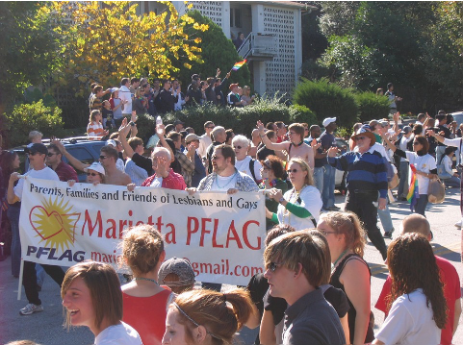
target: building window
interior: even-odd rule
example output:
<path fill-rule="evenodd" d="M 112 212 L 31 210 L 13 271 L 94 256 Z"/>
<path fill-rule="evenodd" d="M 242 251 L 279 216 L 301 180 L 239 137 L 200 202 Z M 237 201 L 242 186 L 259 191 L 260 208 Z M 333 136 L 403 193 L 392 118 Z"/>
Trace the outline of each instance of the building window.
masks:
<path fill-rule="evenodd" d="M 242 9 L 232 8 L 230 10 L 230 23 L 231 27 L 240 28 L 242 28 Z"/>

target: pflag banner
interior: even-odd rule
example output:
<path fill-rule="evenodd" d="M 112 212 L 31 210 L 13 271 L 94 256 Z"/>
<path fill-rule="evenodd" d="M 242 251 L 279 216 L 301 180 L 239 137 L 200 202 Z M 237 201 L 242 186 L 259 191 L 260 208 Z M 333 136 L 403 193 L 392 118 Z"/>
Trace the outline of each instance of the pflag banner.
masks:
<path fill-rule="evenodd" d="M 200 192 L 190 195 L 186 191 L 140 187 L 131 192 L 125 187 L 101 184 L 97 185 L 76 183 L 72 188 L 66 183 L 26 177 L 22 198 L 20 218 L 20 234 L 23 260 L 44 264 L 70 266 L 85 260 L 92 260 L 112 264 L 120 273 L 128 270 L 120 266 L 122 237 L 129 228 L 142 224 L 150 224 L 160 231 L 165 241 L 166 258 L 176 257 L 189 259 L 199 281 L 246 285 L 252 276 L 263 271 L 263 259 L 265 228 L 265 202 L 263 194 L 241 192 L 231 195 L 221 192 Z"/>

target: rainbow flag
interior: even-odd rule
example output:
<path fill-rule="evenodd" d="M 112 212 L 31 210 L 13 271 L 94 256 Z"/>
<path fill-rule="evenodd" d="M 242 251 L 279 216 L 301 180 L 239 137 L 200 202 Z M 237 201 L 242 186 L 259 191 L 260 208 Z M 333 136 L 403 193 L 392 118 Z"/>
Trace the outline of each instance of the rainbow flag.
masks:
<path fill-rule="evenodd" d="M 410 208 L 411 212 L 414 212 L 414 207 L 416 204 L 419 197 L 418 178 L 417 179 L 416 169 L 414 165 L 410 164 L 411 172 L 411 177 L 409 190 L 407 196 L 407 200 L 410 204 Z"/>
<path fill-rule="evenodd" d="M 247 60 L 245 58 L 245 60 L 235 63 L 235 64 L 232 69 L 234 71 L 235 71 L 239 70 L 242 66 L 246 64 Z"/>

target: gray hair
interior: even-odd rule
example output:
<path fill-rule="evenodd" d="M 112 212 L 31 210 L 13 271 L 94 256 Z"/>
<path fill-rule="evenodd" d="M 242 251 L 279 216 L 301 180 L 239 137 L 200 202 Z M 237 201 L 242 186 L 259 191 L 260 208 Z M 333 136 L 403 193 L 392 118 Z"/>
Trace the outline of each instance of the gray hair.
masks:
<path fill-rule="evenodd" d="M 246 147 L 248 147 L 250 143 L 250 140 L 246 137 L 243 135 L 237 135 L 233 138 L 232 143 L 233 145 L 237 143 L 243 144 Z"/>
<path fill-rule="evenodd" d="M 171 161 L 171 154 L 169 150 L 163 147 L 155 147 L 155 148 L 152 153 L 151 158 L 153 159 L 156 154 L 160 152 L 164 153 L 169 161 Z"/>
<path fill-rule="evenodd" d="M 223 131 L 225 132 L 225 128 L 221 126 L 217 126 L 212 130 L 211 134 L 215 140 L 217 134 Z"/>

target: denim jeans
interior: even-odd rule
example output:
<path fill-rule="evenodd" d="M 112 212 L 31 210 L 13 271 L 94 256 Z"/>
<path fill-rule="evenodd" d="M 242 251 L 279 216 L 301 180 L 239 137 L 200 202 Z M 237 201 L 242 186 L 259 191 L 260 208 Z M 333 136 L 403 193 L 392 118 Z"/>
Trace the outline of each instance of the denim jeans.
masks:
<path fill-rule="evenodd" d="M 446 146 L 437 146 L 436 149 L 436 162 L 437 166 L 441 164 L 441 159 L 445 153 Z"/>
<path fill-rule="evenodd" d="M 417 213 L 423 215 L 425 218 L 425 210 L 428 203 L 428 195 L 426 194 L 420 194 L 416 204 L 414 208 L 415 213 Z"/>
<path fill-rule="evenodd" d="M 389 208 L 387 202 L 386 209 L 382 210 L 378 209 L 377 210 L 378 215 L 383 228 L 384 232 L 389 232 L 393 230 L 393 225 L 391 216 Z M 388 202 L 388 198 L 387 196 L 387 200 Z"/>
<path fill-rule="evenodd" d="M 318 168 L 314 168 L 314 173 L 313 175 L 314 183 L 317 189 L 320 191 L 320 192 L 322 196 L 323 191 L 324 181 L 324 167 L 316 167 Z"/>
<path fill-rule="evenodd" d="M 461 185 L 461 180 L 457 177 L 447 174 L 445 175 L 440 175 L 440 179 L 443 181 L 446 186 L 453 188 L 459 188 Z"/>
<path fill-rule="evenodd" d="M 335 173 L 336 169 L 327 163 L 324 167 L 324 174 L 323 191 L 322 195 L 323 205 L 323 209 L 328 209 L 334 206 L 335 204 L 334 189 L 335 191 Z"/>
<path fill-rule="evenodd" d="M 20 208 L 16 206 L 12 206 L 10 205 L 7 212 L 7 215 L 11 225 L 12 238 L 11 249 L 11 271 L 13 276 L 19 276 L 20 271 L 21 253 L 21 246 L 19 230 L 19 222 Z"/>
<path fill-rule="evenodd" d="M 409 182 L 408 178 L 409 174 L 409 164 L 406 160 L 405 162 L 400 162 L 399 172 L 400 178 L 400 180 L 398 188 L 398 198 L 402 197 L 406 197 L 409 190 Z"/>

